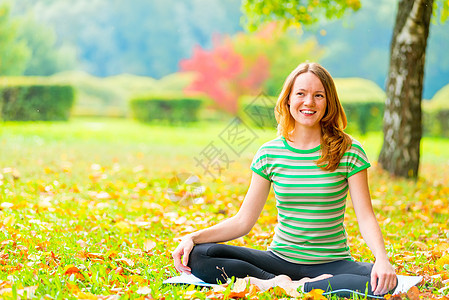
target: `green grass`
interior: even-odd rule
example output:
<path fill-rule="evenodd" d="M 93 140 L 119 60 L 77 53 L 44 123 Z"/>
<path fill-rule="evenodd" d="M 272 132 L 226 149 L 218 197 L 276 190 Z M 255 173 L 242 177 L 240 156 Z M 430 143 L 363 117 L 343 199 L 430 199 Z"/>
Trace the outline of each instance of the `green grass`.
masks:
<path fill-rule="evenodd" d="M 236 213 L 249 184 L 251 159 L 260 145 L 276 136 L 275 130 L 252 129 L 258 137 L 237 157 L 219 138 L 229 123 L 203 123 L 182 127 L 169 127 L 141 124 L 127 119 L 75 119 L 65 123 L 2 123 L 0 130 L 0 205 L 0 280 L 12 284 L 12 292 L 1 295 L 6 298 L 28 287 L 36 286 L 34 298 L 61 299 L 88 298 L 94 295 L 119 295 L 124 299 L 136 299 L 140 297 L 136 292 L 139 288 L 149 287 L 154 298 L 181 299 L 187 287 L 162 285 L 162 280 L 176 273 L 172 264 L 171 253 L 177 245 L 176 237 L 213 224 Z M 422 161 L 420 178 L 417 182 L 391 178 L 376 166 L 375 162 L 382 143 L 380 132 L 356 138 L 362 142 L 373 165 L 369 172 L 374 208 L 385 237 L 388 252 L 400 274 L 444 274 L 444 267 L 436 266 L 437 257 L 432 256 L 432 250 L 440 243 L 449 239 L 448 219 L 449 153 L 449 140 L 424 138 L 422 144 Z M 182 172 L 196 173 L 205 187 L 204 203 L 183 206 L 167 199 L 166 194 L 170 179 Z M 270 239 L 265 234 L 273 230 L 276 218 L 274 198 L 272 192 L 259 221 L 249 235 L 231 243 L 265 250 Z M 195 160 L 211 141 L 228 155 L 232 162 L 215 180 L 196 165 Z M 359 235 L 354 212 L 349 204 L 346 222 L 353 256 L 359 260 L 372 261 L 372 256 Z M 425 290 L 437 290 L 443 279 L 426 282 Z M 147 252 L 143 251 L 145 241 L 153 241 L 157 245 Z M 70 275 L 66 269 L 72 264 L 80 271 Z M 422 241 L 429 249 L 422 249 L 417 246 L 416 241 Z M 269 299 L 270 295 L 260 295 L 261 299 Z M 89 252 L 99 255 L 89 257 Z M 403 259 L 410 256 L 412 260 Z"/>

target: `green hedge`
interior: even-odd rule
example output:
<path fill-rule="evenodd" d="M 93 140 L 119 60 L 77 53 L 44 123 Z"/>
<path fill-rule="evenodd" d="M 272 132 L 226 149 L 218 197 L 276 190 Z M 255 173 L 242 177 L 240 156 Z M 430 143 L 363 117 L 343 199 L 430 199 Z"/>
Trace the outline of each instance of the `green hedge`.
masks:
<path fill-rule="evenodd" d="M 381 131 L 383 118 L 384 104 L 386 96 L 384 91 L 374 82 L 363 78 L 336 78 L 335 83 L 340 100 L 347 116 L 348 124 L 348 131 L 351 132 L 357 131 L 361 134 L 365 134 L 370 131 Z"/>
<path fill-rule="evenodd" d="M 359 133 L 363 135 L 370 131 L 381 131 L 383 127 L 384 102 L 365 102 L 361 103 L 351 102 L 342 102 L 347 117 L 348 123 L 348 131 L 353 131 L 357 130 Z"/>
<path fill-rule="evenodd" d="M 55 85 L 36 83 L 20 83 L 16 82 L 9 85 L 4 85 L 0 86 L 0 94 L 1 116 L 2 120 L 29 121 L 36 121 L 41 120 L 45 121 L 56 120 L 68 120 L 70 115 L 70 111 L 74 103 L 75 94 L 72 86 L 66 85 Z"/>
<path fill-rule="evenodd" d="M 198 115 L 204 101 L 205 99 L 188 97 L 181 95 L 150 95 L 146 96 L 136 97 L 130 100 L 130 107 L 134 118 L 142 122 L 149 122 L 160 121 L 171 124 L 182 123 L 180 124 L 198 121 Z"/>
<path fill-rule="evenodd" d="M 423 105 L 424 113 L 423 119 L 424 129 L 424 133 L 428 135 L 436 136 L 449 137 L 449 84 L 438 91 L 430 101 L 424 101 Z"/>

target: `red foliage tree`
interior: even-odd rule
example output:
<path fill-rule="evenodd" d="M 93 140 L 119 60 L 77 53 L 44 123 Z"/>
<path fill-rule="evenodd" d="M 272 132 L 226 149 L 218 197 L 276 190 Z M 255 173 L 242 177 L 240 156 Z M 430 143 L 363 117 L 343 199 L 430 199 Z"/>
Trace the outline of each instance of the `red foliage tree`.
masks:
<path fill-rule="evenodd" d="M 235 51 L 231 42 L 228 38 L 220 41 L 216 38 L 214 41 L 212 50 L 205 50 L 198 46 L 194 49 L 192 57 L 181 61 L 180 64 L 181 71 L 195 71 L 197 75 L 195 79 L 185 90 L 186 93 L 199 92 L 205 93 L 215 101 L 219 107 L 233 114 L 237 114 L 238 106 L 238 97 L 244 94 L 253 94 L 261 89 L 262 85 L 269 75 L 269 61 L 264 55 L 259 55 L 255 58 L 247 59 Z"/>

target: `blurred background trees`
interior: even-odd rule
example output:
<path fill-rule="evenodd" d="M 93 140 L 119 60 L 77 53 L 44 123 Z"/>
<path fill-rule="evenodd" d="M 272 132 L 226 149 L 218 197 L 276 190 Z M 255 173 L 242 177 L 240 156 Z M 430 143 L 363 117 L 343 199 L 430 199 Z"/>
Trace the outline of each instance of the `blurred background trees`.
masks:
<path fill-rule="evenodd" d="M 169 108 L 179 102 L 186 104 L 189 96 L 201 98 L 203 112 L 198 114 L 198 119 L 212 120 L 241 114 L 242 107 L 249 104 L 263 91 L 271 102 L 281 89 L 284 78 L 298 63 L 306 60 L 319 62 L 326 67 L 336 79 L 337 88 L 350 119 L 349 130 L 355 130 L 362 134 L 381 130 L 383 116 L 391 37 L 398 8 L 388 0 L 371 1 L 357 0 L 304 1 L 308 6 L 296 6 L 290 1 L 267 0 L 259 3 L 259 10 L 249 14 L 253 22 L 245 25 L 241 6 L 247 10 L 250 0 L 191 0 L 135 0 L 131 2 L 123 0 L 0 0 L 0 76 L 26 76 L 20 78 L 0 77 L 0 86 L 26 84 L 18 90 L 26 91 L 37 82 L 56 85 L 69 85 L 74 87 L 76 100 L 70 115 L 122 117 L 130 116 L 130 98 L 142 101 L 157 101 L 159 111 L 168 110 L 179 111 L 179 107 Z M 449 82 L 449 57 L 446 53 L 449 46 L 449 24 L 435 21 L 447 17 L 449 6 L 447 1 L 435 0 L 441 8 L 434 11 L 434 22 L 430 25 L 423 84 L 423 98 L 429 100 L 424 102 L 424 134 L 449 136 L 449 91 L 446 86 Z M 176 101 L 167 106 L 158 100 L 173 96 Z M 29 76 L 45 76 L 36 81 L 27 80 Z M 297 17 L 302 25 L 285 30 L 290 25 L 298 24 Z M 254 32 L 246 32 L 242 26 L 250 26 Z M 278 22 L 266 22 L 274 15 Z M 145 103 L 146 107 L 154 107 L 155 103 Z M 276 8 L 283 3 L 282 9 Z"/>
<path fill-rule="evenodd" d="M 420 158 L 420 142 L 422 135 L 422 104 L 424 69 L 432 9 L 439 10 L 440 21 L 444 22 L 449 17 L 449 5 L 447 1 L 421 0 L 399 0 L 397 6 L 395 24 L 391 41 L 390 54 L 385 106 L 383 122 L 384 140 L 379 159 L 380 165 L 393 175 L 409 178 L 417 178 Z M 339 18 L 350 10 L 357 11 L 361 6 L 360 0 L 332 0 L 324 2 L 304 0 L 299 1 L 285 0 L 281 1 L 273 0 L 262 1 L 244 0 L 243 7 L 246 15 L 247 27 L 252 29 L 268 21 L 280 20 L 288 26 L 306 26 L 316 24 L 321 18 L 328 19 Z"/>
<path fill-rule="evenodd" d="M 171 0 L 156 0 L 152 1 L 136 0 L 131 3 L 123 0 L 80 0 L 76 1 L 56 0 L 16 0 L 12 1 L 0 0 L 0 3 L 9 3 L 11 13 L 9 19 L 18 23 L 25 18 L 33 19 L 40 26 L 34 26 L 38 37 L 44 25 L 47 29 L 47 39 L 51 40 L 52 30 L 55 37 L 53 48 L 60 48 L 58 70 L 76 68 L 100 77 L 115 75 L 125 73 L 161 78 L 179 70 L 179 60 L 191 58 L 195 45 L 209 51 L 213 46 L 213 37 L 215 33 L 231 36 L 244 30 L 239 22 L 242 17 L 241 0 L 195 0 L 191 1 Z M 302 34 L 292 37 L 294 44 L 300 44 L 309 37 L 315 38 L 318 44 L 323 50 L 320 61 L 336 77 L 360 77 L 372 80 L 384 89 L 388 67 L 388 57 L 390 41 L 397 7 L 388 0 L 370 1 L 362 0 L 362 5 L 357 13 L 346 13 L 344 18 L 333 20 L 320 19 L 318 23 Z M 449 40 L 447 36 L 449 25 L 433 23 L 429 38 L 423 97 L 429 99 L 446 84 L 449 77 L 449 56 L 445 55 L 445 49 L 449 49 Z M 30 45 L 37 56 L 44 51 L 38 51 L 27 34 Z M 18 68 L 16 74 L 23 73 L 23 68 Z M 73 65 L 73 58 L 77 58 L 77 66 Z M 32 73 L 36 75 L 47 75 L 49 70 L 40 74 Z M 20 28 L 16 28 L 16 39 Z"/>
<path fill-rule="evenodd" d="M 0 75 L 22 75 L 26 67 L 26 63 L 30 55 L 30 49 L 27 47 L 25 42 L 18 39 L 17 21 L 11 20 L 10 11 L 10 7 L 7 5 L 0 5 Z"/>

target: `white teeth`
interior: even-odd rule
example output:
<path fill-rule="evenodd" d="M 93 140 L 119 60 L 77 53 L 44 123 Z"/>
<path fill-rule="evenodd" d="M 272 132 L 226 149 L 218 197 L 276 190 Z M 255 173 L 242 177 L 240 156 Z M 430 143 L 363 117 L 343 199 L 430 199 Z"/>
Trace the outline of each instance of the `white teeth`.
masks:
<path fill-rule="evenodd" d="M 315 113 L 314 111 L 300 111 L 304 114 L 308 114 L 311 115 Z"/>

